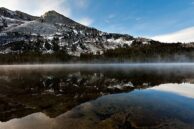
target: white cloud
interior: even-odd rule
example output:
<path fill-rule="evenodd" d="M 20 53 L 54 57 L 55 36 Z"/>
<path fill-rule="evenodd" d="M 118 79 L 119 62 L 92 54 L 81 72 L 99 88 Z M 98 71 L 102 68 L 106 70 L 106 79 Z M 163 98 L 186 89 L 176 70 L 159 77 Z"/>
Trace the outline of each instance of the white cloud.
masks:
<path fill-rule="evenodd" d="M 80 8 L 86 8 L 88 5 L 88 0 L 74 0 L 76 1 L 75 4 Z"/>
<path fill-rule="evenodd" d="M 35 0 L 31 1 L 27 0 L 1 0 L 0 2 L 0 6 L 8 8 L 12 10 L 20 10 L 26 12 L 30 14 L 39 16 L 43 14 L 47 11 L 51 10 L 55 10 L 65 15 L 66 16 L 70 16 L 71 14 L 71 9 L 69 5 L 68 0 Z"/>
<path fill-rule="evenodd" d="M 93 20 L 91 18 L 85 17 L 86 18 L 82 18 L 78 20 L 78 22 L 86 26 L 90 26 L 93 22 Z"/>
<path fill-rule="evenodd" d="M 109 24 L 110 22 L 111 24 L 112 20 L 117 16 L 115 14 L 111 14 L 109 15 L 108 16 L 106 20 L 105 18 L 105 22 Z"/>
<path fill-rule="evenodd" d="M 156 40 L 163 42 L 183 42 L 187 43 L 190 42 L 194 42 L 194 27 L 189 27 L 191 28 L 188 28 L 181 30 L 180 31 L 168 34 L 155 36 L 153 37 L 150 38 Z"/>
<path fill-rule="evenodd" d="M 108 17 L 108 19 L 111 19 L 116 17 L 116 15 L 114 14 L 110 14 Z"/>

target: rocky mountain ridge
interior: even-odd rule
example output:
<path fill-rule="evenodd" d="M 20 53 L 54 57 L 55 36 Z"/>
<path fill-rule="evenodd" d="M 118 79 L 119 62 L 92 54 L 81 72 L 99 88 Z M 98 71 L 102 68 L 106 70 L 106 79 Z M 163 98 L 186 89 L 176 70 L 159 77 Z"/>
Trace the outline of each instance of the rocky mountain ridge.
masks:
<path fill-rule="evenodd" d="M 34 47 L 39 47 L 40 53 L 53 53 L 61 50 L 67 52 L 69 55 L 78 56 L 83 53 L 102 54 L 106 50 L 110 49 L 114 49 L 125 46 L 129 46 L 135 41 L 140 41 L 144 44 L 149 44 L 150 39 L 136 38 L 129 35 L 108 33 L 100 31 L 94 28 L 88 27 L 80 24 L 60 14 L 55 11 L 49 11 L 40 17 L 32 16 L 28 14 L 18 11 L 12 11 L 5 8 L 0 8 L 0 43 L 1 47 L 0 49 L 2 54 L 9 53 L 21 53 L 30 50 L 25 50 L 25 46 Z M 37 41 L 39 45 L 36 46 Z M 17 46 L 17 49 L 14 47 Z"/>
<path fill-rule="evenodd" d="M 50 62 L 54 63 L 59 62 L 83 62 L 87 61 L 92 62 L 157 62 L 194 62 L 194 43 L 190 43 L 186 44 L 182 43 L 164 43 L 144 38 L 136 38 L 130 35 L 124 34 L 109 33 L 103 32 L 94 28 L 85 26 L 70 19 L 55 11 L 49 11 L 39 17 L 34 16 L 18 11 L 12 11 L 4 8 L 0 8 L 0 64 L 27 63 L 46 63 Z"/>

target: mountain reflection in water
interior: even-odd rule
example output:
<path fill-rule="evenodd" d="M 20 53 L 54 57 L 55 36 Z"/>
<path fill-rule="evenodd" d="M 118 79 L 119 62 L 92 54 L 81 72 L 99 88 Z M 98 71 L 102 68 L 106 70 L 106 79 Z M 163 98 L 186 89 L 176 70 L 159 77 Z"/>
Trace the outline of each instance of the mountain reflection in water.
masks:
<path fill-rule="evenodd" d="M 194 94 L 191 92 L 194 91 L 193 79 L 194 75 L 194 65 L 155 65 L 141 65 L 137 66 L 123 65 L 106 65 L 106 67 L 100 66 L 95 67 L 91 65 L 82 67 L 69 67 L 65 66 L 44 68 L 40 67 L 36 67 L 32 69 L 19 67 L 13 68 L 3 67 L 0 71 L 0 122 L 0 129 L 84 129 L 98 128 L 107 129 L 112 129 L 149 128 L 170 129 L 176 128 L 185 129 L 190 129 L 194 128 Z"/>

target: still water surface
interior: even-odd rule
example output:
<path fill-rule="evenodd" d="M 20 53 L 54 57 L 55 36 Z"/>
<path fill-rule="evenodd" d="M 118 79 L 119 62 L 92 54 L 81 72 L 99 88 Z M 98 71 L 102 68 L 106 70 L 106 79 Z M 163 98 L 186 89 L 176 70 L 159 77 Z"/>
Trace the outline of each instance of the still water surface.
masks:
<path fill-rule="evenodd" d="M 89 64 L 68 64 L 64 65 L 60 64 L 56 65 L 22 65 L 0 66 L 0 129 L 92 129 L 143 129 L 194 129 L 194 64 L 189 64 L 183 63 L 181 64 Z"/>

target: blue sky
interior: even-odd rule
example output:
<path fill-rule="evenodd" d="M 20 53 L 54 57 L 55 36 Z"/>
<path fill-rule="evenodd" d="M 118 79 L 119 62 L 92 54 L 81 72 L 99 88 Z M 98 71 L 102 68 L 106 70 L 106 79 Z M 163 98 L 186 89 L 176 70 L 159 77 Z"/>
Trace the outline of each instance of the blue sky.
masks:
<path fill-rule="evenodd" d="M 86 25 L 88 25 L 107 32 L 127 33 L 136 36 L 142 36 L 151 37 L 155 38 L 159 40 L 171 38 L 174 36 L 175 39 L 170 40 L 179 40 L 184 41 L 186 39 L 177 39 L 178 38 L 177 34 L 180 35 L 187 33 L 189 35 L 189 38 L 194 37 L 194 20 L 194 0 L 54 0 L 34 0 L 31 2 L 28 0 L 0 0 L 0 5 L 1 5 L 13 10 L 20 10 L 36 15 L 40 15 L 44 12 L 50 10 L 55 10 L 73 19 Z M 194 40 L 194 38 L 190 40 Z"/>
<path fill-rule="evenodd" d="M 85 16 L 90 17 L 93 21 L 92 26 L 96 27 L 102 30 L 112 32 L 126 33 L 138 36 L 152 36 L 164 34 L 169 33 L 183 29 L 194 25 L 194 0 L 99 0 L 101 2 L 96 2 L 97 0 L 90 0 L 88 4 L 88 8 L 81 10 L 77 9 L 73 11 L 74 13 L 74 17 Z"/>

